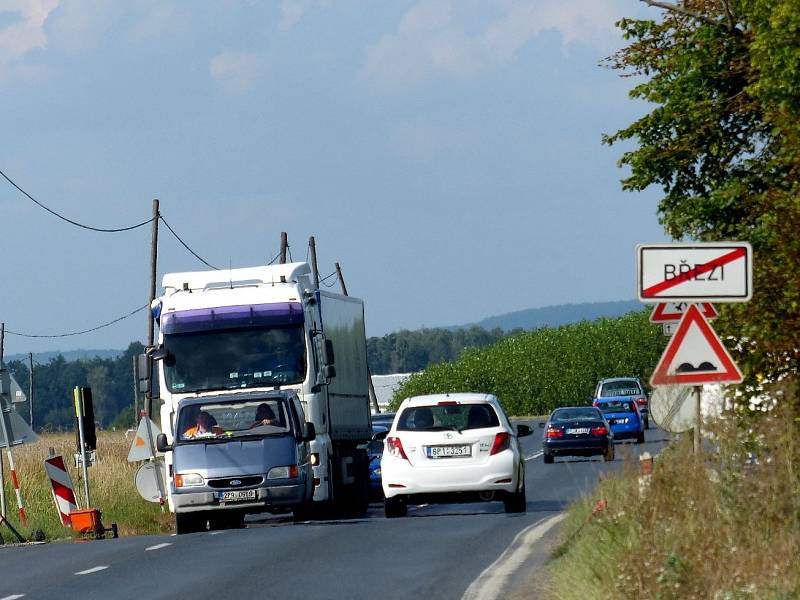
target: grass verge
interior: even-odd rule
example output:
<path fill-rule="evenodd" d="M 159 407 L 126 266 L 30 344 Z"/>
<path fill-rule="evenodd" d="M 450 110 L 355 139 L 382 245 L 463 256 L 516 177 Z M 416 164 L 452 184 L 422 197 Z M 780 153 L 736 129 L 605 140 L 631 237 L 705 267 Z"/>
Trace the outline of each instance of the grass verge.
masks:
<path fill-rule="evenodd" d="M 623 470 L 602 480 L 592 494 L 571 506 L 562 527 L 560 544 L 554 553 L 551 597 L 566 600 L 596 598 L 676 599 L 709 598 L 716 600 L 761 599 L 782 600 L 800 597 L 800 424 L 791 413 L 778 411 L 744 427 L 741 422 L 731 418 L 713 424 L 708 436 L 713 441 L 699 459 L 692 453 L 691 440 L 684 438 L 668 447 L 658 458 L 650 484 L 640 492 L 638 465 L 628 463 Z M 605 509 L 597 504 L 604 499 Z"/>
<path fill-rule="evenodd" d="M 127 457 L 131 443 L 122 432 L 98 432 L 97 464 L 89 468 L 90 495 L 93 507 L 102 510 L 103 524 L 108 528 L 112 522 L 117 522 L 120 535 L 131 535 L 168 532 L 172 528 L 171 514 L 161 512 L 159 505 L 144 501 L 136 491 L 134 478 L 140 463 L 127 463 Z M 23 536 L 30 539 L 37 529 L 42 530 L 49 541 L 75 537 L 75 533 L 60 523 L 53 500 L 43 461 L 48 456 L 50 447 L 63 456 L 82 508 L 83 488 L 80 469 L 74 469 L 75 434 L 46 434 L 36 443 L 13 448 L 13 455 L 24 503 L 28 517 L 28 525 L 23 525 L 19 521 L 15 495 L 11 482 L 5 448 L 1 451 L 5 464 L 5 493 L 8 519 Z M 15 541 L 13 536 L 7 528 L 0 526 L 0 532 L 6 542 Z"/>

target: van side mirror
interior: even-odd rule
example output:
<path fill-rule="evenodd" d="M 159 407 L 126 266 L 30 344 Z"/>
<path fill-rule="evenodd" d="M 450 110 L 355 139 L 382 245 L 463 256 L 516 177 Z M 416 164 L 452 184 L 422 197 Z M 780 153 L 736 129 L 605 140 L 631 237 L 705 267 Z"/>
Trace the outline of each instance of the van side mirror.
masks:
<path fill-rule="evenodd" d="M 171 445 L 168 444 L 166 434 L 162 433 L 157 436 L 156 441 L 156 448 L 159 452 L 164 453 L 173 449 Z"/>
<path fill-rule="evenodd" d="M 301 425 L 301 440 L 306 442 L 313 441 L 316 437 L 315 425 L 310 422 L 306 422 Z"/>
<path fill-rule="evenodd" d="M 335 356 L 334 351 L 333 344 L 331 340 L 325 339 L 323 347 L 323 361 L 325 365 L 330 366 L 335 365 Z"/>
<path fill-rule="evenodd" d="M 528 425 L 522 424 L 517 424 L 517 437 L 524 437 L 532 435 L 533 431 Z"/>
<path fill-rule="evenodd" d="M 323 369 L 324 374 L 326 379 L 328 380 L 332 379 L 336 377 L 336 371 L 335 366 L 331 365 L 326 365 Z"/>

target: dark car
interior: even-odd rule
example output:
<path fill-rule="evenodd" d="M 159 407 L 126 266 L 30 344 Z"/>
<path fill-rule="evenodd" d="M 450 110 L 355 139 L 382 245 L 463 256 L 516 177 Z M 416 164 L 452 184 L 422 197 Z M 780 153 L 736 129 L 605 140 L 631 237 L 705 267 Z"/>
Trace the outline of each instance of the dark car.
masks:
<path fill-rule="evenodd" d="M 644 443 L 644 422 L 636 402 L 625 397 L 619 398 L 603 398 L 595 401 L 594 406 L 600 409 L 608 422 L 614 435 L 615 439 L 635 439 L 637 444 Z"/>
<path fill-rule="evenodd" d="M 385 412 L 381 413 L 371 414 L 371 421 L 373 426 L 380 425 L 385 427 L 387 431 L 390 429 L 395 417 L 396 413 L 394 412 Z"/>
<path fill-rule="evenodd" d="M 638 407 L 644 422 L 644 428 L 649 430 L 649 406 L 648 395 L 640 379 L 636 377 L 618 377 L 603 379 L 597 384 L 594 395 L 591 400 L 592 402 L 608 398 L 626 399 L 635 401 Z"/>
<path fill-rule="evenodd" d="M 598 408 L 584 406 L 582 407 L 564 407 L 556 409 L 552 412 L 544 425 L 543 450 L 543 461 L 548 464 L 553 463 L 555 456 L 573 455 L 578 456 L 589 456 L 601 454 L 606 461 L 614 461 L 614 435 L 605 417 Z"/>
<path fill-rule="evenodd" d="M 388 431 L 390 423 L 387 425 L 373 423 L 372 428 L 373 435 L 372 439 L 367 445 L 367 450 L 369 462 L 370 490 L 370 500 L 379 501 L 383 500 L 381 463 L 384 447 L 383 439 Z"/>

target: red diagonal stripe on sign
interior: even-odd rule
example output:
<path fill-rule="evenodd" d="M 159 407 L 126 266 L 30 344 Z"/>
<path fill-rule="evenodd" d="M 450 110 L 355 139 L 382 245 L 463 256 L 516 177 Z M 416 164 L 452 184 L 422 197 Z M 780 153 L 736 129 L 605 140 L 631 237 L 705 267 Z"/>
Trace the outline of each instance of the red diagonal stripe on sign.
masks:
<path fill-rule="evenodd" d="M 672 279 L 661 282 L 643 290 L 642 297 L 656 297 L 657 294 L 686 281 L 690 280 L 699 275 L 729 263 L 733 261 L 746 256 L 746 248 L 738 248 L 730 252 L 702 265 L 699 265 L 694 268 L 679 275 Z"/>
<path fill-rule="evenodd" d="M 53 482 L 53 491 L 55 495 L 64 500 L 70 503 L 75 504 L 75 498 L 73 490 L 56 482 Z"/>

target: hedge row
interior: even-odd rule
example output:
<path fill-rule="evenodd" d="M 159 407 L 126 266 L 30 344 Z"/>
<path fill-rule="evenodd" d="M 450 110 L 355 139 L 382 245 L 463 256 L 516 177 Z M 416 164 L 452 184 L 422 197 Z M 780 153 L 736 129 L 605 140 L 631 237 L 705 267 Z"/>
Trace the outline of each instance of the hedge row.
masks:
<path fill-rule="evenodd" d="M 648 322 L 649 310 L 643 310 L 615 318 L 602 318 L 591 322 L 585 321 L 556 328 L 542 328 L 511 337 L 484 348 L 466 350 L 457 361 L 430 366 L 421 372 L 413 375 L 396 391 L 392 404 L 395 410 L 404 398 L 423 394 L 466 391 L 493 393 L 499 398 L 510 415 L 545 415 L 558 406 L 584 404 L 600 378 L 616 376 L 637 376 L 648 379 L 665 347 L 666 339 L 659 328 Z"/>

